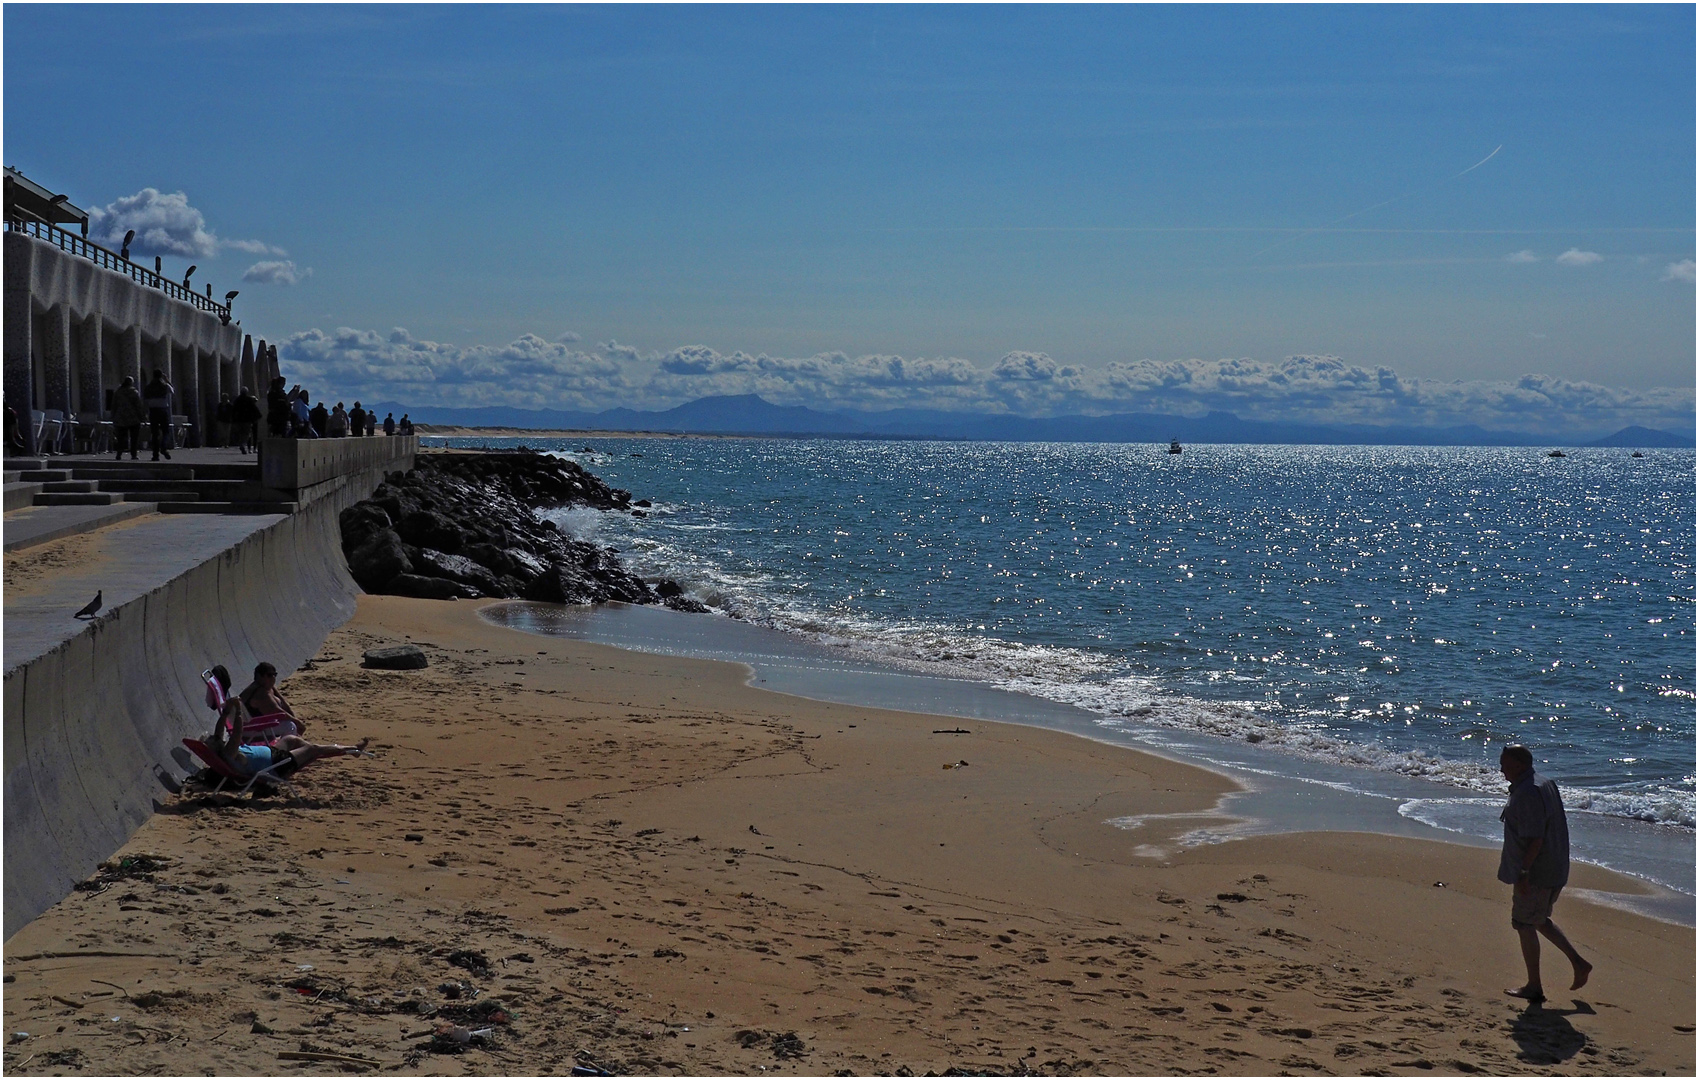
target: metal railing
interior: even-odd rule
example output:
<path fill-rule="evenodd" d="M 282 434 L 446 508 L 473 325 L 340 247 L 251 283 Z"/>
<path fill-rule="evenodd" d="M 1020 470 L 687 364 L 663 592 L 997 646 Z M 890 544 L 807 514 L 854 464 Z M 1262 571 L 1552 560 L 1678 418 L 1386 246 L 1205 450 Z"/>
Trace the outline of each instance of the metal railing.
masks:
<path fill-rule="evenodd" d="M 213 314 L 228 324 L 231 311 L 229 307 L 165 277 L 156 271 L 137 264 L 96 244 L 47 222 L 18 214 L 5 220 L 5 231 L 23 233 L 54 244 L 69 253 L 86 258 L 105 268 L 125 275 L 142 285 L 157 288 L 173 298 Z"/>

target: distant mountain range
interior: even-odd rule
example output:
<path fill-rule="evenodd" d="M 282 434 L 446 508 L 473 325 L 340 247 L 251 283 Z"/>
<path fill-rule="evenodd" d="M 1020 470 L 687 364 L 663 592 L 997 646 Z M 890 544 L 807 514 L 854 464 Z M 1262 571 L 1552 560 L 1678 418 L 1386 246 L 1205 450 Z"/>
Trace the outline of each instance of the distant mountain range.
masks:
<path fill-rule="evenodd" d="M 1494 431 L 1474 425 L 1432 428 L 1364 425 L 1335 425 L 1245 420 L 1230 412 L 1213 412 L 1201 417 L 1135 413 L 1040 418 L 903 409 L 872 413 L 830 413 L 799 406 L 777 406 L 755 395 L 706 397 L 667 410 L 650 412 L 619 408 L 594 413 L 500 407 L 405 406 L 385 401 L 375 406 L 377 412 L 409 413 L 415 422 L 434 425 L 525 429 L 880 438 L 947 439 L 995 441 L 1164 442 L 1172 439 L 1200 443 L 1532 446 L 1695 447 L 1695 436 L 1631 426 L 1603 438 L 1586 439 L 1573 434 Z"/>

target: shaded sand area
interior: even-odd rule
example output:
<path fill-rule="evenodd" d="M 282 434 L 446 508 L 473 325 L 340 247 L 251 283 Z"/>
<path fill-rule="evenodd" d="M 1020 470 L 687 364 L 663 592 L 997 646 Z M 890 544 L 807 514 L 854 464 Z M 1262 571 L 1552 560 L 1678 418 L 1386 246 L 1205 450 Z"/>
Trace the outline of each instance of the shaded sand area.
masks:
<path fill-rule="evenodd" d="M 318 763 L 296 777 L 295 793 L 233 806 L 221 798 L 168 796 L 112 866 L 6 943 L 5 1029 L 7 1073 L 330 1073 L 362 1068 L 311 1056 L 351 1057 L 404 1073 L 560 1073 L 585 1062 L 619 1073 L 1075 1073 L 1693 1074 L 1694 931 L 1566 898 L 1559 919 L 1597 967 L 1589 987 L 1569 995 L 1566 964 L 1548 949 L 1548 1009 L 1521 1009 L 1499 992 L 1522 975 L 1493 851 L 1350 833 L 1248 839 L 1154 860 L 1162 819 L 1130 833 L 1103 824 L 1114 816 L 1189 813 L 1212 807 L 1226 782 L 1189 766 L 1040 729 L 829 705 L 747 688 L 740 666 L 649 655 L 502 629 L 478 619 L 477 605 L 364 596 L 358 614 L 285 689 L 323 741 L 373 736 L 376 758 Z M 423 672 L 360 669 L 363 649 L 411 640 L 432 659 Z M 1600 869 L 1577 868 L 1575 887 L 1633 890 L 1632 883 Z M 447 1022 L 491 1033 L 466 1048 L 432 1033 Z"/>

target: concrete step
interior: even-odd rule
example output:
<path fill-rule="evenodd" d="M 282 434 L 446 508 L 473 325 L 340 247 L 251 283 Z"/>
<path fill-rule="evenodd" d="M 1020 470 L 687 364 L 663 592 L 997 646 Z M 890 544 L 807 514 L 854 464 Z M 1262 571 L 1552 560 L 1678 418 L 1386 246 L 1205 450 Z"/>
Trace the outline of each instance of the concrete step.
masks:
<path fill-rule="evenodd" d="M 200 494 L 192 491 L 187 492 L 179 490 L 136 490 L 113 493 L 119 496 L 118 501 L 125 502 L 164 502 L 179 503 L 198 502 L 201 498 Z"/>
<path fill-rule="evenodd" d="M 50 493 L 84 493 L 96 491 L 96 482 L 89 480 L 60 480 L 42 483 L 42 491 Z"/>
<path fill-rule="evenodd" d="M 33 505 L 34 496 L 41 490 L 42 485 L 38 483 L 22 482 L 5 482 L 4 487 L 4 511 L 9 511 Z"/>
<path fill-rule="evenodd" d="M 75 478 L 101 481 L 112 480 L 187 481 L 195 479 L 195 470 L 191 465 L 159 464 L 138 462 L 132 463 L 121 463 L 114 461 L 95 466 L 77 466 L 71 470 Z"/>
<path fill-rule="evenodd" d="M 297 508 L 297 502 L 236 502 L 214 501 L 195 502 L 183 501 L 160 501 L 156 508 L 160 513 L 171 514 L 225 514 L 236 515 L 293 514 Z"/>
<path fill-rule="evenodd" d="M 172 491 L 197 493 L 204 498 L 216 497 L 228 500 L 233 498 L 233 492 L 242 486 L 239 481 L 216 481 L 132 478 L 102 480 L 98 482 L 98 490 L 117 492 L 146 491 Z"/>
<path fill-rule="evenodd" d="M 6 456 L 3 461 L 7 471 L 16 470 L 32 470 L 44 468 L 43 459 Z"/>
<path fill-rule="evenodd" d="M 57 469 L 28 469 L 19 471 L 18 480 L 30 482 L 52 482 L 68 480 L 72 477 L 69 470 Z"/>
<path fill-rule="evenodd" d="M 258 463 L 250 464 L 229 463 L 225 464 L 203 464 L 194 465 L 194 475 L 197 480 L 241 481 L 256 482 L 261 478 Z"/>
<path fill-rule="evenodd" d="M 108 505 L 121 501 L 120 496 L 114 493 L 92 492 L 43 492 L 34 496 L 33 506 L 65 506 Z"/>
<path fill-rule="evenodd" d="M 21 470 L 8 469 L 3 471 L 3 479 L 4 483 L 9 483 L 18 482 L 21 476 Z"/>

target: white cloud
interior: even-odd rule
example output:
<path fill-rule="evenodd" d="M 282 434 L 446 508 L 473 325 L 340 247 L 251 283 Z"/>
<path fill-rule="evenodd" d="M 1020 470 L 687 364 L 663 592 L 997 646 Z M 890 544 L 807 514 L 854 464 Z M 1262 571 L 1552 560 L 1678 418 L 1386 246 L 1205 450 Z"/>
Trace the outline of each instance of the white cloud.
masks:
<path fill-rule="evenodd" d="M 571 331 L 565 331 L 554 339 L 557 343 L 567 344 L 576 343 L 582 340 L 581 334 Z"/>
<path fill-rule="evenodd" d="M 312 274 L 311 268 L 300 268 L 291 260 L 263 261 L 252 264 L 243 275 L 242 281 L 288 286 L 297 284 Z"/>
<path fill-rule="evenodd" d="M 1690 285 L 1695 283 L 1695 261 L 1691 259 L 1686 259 L 1675 262 L 1669 263 L 1661 280 L 1682 282 Z"/>
<path fill-rule="evenodd" d="M 1604 256 L 1596 252 L 1586 251 L 1572 247 L 1556 257 L 1555 261 L 1560 265 L 1577 267 L 1589 265 L 1603 261 Z"/>
<path fill-rule="evenodd" d="M 401 329 L 386 335 L 343 328 L 330 335 L 316 329 L 295 334 L 279 347 L 292 379 L 341 397 L 390 398 L 417 405 L 488 405 L 593 410 L 619 406 L 660 410 L 705 396 L 756 394 L 778 405 L 804 405 L 822 411 L 874 411 L 902 408 L 1040 416 L 1123 412 L 1196 415 L 1219 409 L 1248 419 L 1423 426 L 1466 425 L 1515 430 L 1600 430 L 1636 424 L 1689 431 L 1695 415 L 1692 387 L 1628 390 L 1532 374 L 1510 382 L 1446 382 L 1405 377 L 1387 367 L 1364 368 L 1333 356 L 1291 356 L 1274 362 L 1242 358 L 1121 361 L 1096 370 L 1059 362 L 1042 352 L 1014 351 L 985 368 L 962 358 L 824 353 L 798 359 L 686 346 L 646 357 L 611 340 L 588 350 L 527 335 L 501 348 L 419 341 Z"/>
<path fill-rule="evenodd" d="M 633 347 L 621 345 L 617 341 L 611 340 L 597 344 L 596 350 L 601 353 L 619 358 L 628 361 L 636 361 L 641 358 L 639 352 Z"/>
<path fill-rule="evenodd" d="M 203 213 L 190 204 L 185 192 L 165 193 L 149 186 L 132 195 L 118 199 L 105 207 L 90 209 L 90 238 L 114 250 L 120 250 L 127 232 L 134 230 L 136 234 L 130 245 L 132 256 L 169 255 L 198 260 L 213 259 L 221 250 L 231 249 L 253 254 L 286 258 L 288 251 L 259 240 L 249 239 L 223 240 L 208 228 Z"/>
<path fill-rule="evenodd" d="M 1505 257 L 1506 261 L 1513 264 L 1528 264 L 1538 262 L 1539 258 L 1532 250 L 1524 249 L 1510 254 Z"/>
<path fill-rule="evenodd" d="M 252 254 L 269 255 L 280 258 L 285 258 L 288 254 L 287 250 L 256 240 L 219 240 L 220 248 L 237 250 Z"/>
<path fill-rule="evenodd" d="M 207 229 L 203 214 L 191 206 L 184 192 L 165 194 L 150 186 L 101 208 L 90 209 L 90 237 L 115 250 L 121 246 L 127 231 L 134 229 L 137 235 L 130 245 L 133 254 L 173 255 L 191 259 L 207 259 L 217 255 L 219 239 Z"/>

